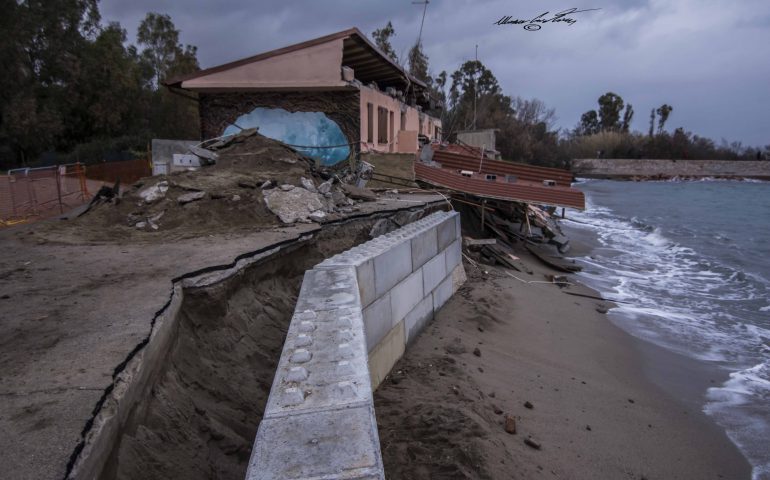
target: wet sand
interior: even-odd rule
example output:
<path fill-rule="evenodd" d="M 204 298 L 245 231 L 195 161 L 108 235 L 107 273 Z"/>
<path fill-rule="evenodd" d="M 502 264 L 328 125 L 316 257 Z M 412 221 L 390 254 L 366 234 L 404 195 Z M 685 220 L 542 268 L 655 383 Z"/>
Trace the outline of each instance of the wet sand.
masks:
<path fill-rule="evenodd" d="M 464 478 L 520 479 L 543 478 L 589 479 L 750 479 L 750 465 L 719 427 L 701 412 L 698 403 L 686 400 L 708 380 L 710 373 L 699 371 L 690 378 L 688 361 L 636 340 L 608 321 L 602 301 L 568 295 L 564 292 L 596 294 L 580 284 L 563 289 L 553 284 L 525 283 L 506 274 L 504 269 L 480 265 L 480 269 L 466 263 L 468 282 L 437 315 L 376 392 L 375 405 L 387 478 L 411 479 Z M 535 274 L 507 271 L 525 281 L 542 281 L 550 270 L 524 254 L 520 255 Z M 682 395 L 672 394 L 650 378 L 668 378 L 681 385 Z M 506 415 L 514 419 L 516 434 L 505 432 Z"/>

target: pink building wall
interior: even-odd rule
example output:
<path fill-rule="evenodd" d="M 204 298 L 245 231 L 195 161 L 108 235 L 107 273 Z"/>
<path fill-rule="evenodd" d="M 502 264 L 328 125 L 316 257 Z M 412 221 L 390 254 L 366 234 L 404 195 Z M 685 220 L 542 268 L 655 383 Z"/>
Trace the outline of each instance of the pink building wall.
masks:
<path fill-rule="evenodd" d="M 424 113 L 419 112 L 416 108 L 406 105 L 384 93 L 365 86 L 360 87 L 361 151 L 368 151 L 403 153 L 408 153 L 417 151 L 417 134 L 423 134 L 432 139 L 436 139 L 435 128 L 441 129 L 441 121 Z M 379 122 L 378 107 L 385 107 L 388 111 L 388 142 L 382 143 L 378 142 Z M 368 104 L 372 104 L 372 138 L 370 143 L 368 136 L 369 128 Z M 416 133 L 413 135 L 398 135 L 401 130 Z M 393 129 L 390 128 L 390 113 L 393 113 Z M 401 118 L 403 112 L 405 124 L 401 129 Z"/>

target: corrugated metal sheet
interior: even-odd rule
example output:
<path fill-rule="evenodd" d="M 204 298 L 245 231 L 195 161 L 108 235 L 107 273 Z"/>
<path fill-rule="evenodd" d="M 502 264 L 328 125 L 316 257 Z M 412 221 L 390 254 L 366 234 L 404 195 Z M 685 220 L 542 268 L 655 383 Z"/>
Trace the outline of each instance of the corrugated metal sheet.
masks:
<path fill-rule="evenodd" d="M 429 166 L 419 162 L 415 162 L 415 173 L 417 180 L 433 185 L 471 194 L 495 199 L 581 209 L 585 209 L 585 200 L 583 192 L 570 187 L 558 186 L 545 186 L 541 183 L 529 182 L 519 180 L 513 183 L 509 183 L 499 176 L 497 180 L 485 180 L 482 176 L 467 177 L 460 175 L 456 170 Z"/>
<path fill-rule="evenodd" d="M 433 160 L 442 164 L 442 167 L 450 169 L 460 169 L 486 173 L 493 173 L 499 175 L 515 175 L 519 180 L 540 183 L 544 180 L 554 180 L 558 186 L 570 187 L 573 176 L 569 171 L 554 168 L 540 167 L 519 163 L 496 160 L 482 159 L 478 156 L 472 156 L 444 150 L 435 150 Z"/>

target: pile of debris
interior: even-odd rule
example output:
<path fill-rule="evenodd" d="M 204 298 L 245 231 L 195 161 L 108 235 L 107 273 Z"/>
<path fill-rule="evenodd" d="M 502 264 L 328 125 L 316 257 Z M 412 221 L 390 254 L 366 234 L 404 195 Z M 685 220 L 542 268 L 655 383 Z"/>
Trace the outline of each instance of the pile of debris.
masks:
<path fill-rule="evenodd" d="M 519 271 L 532 273 L 521 261 L 516 254 L 517 250 L 524 249 L 555 270 L 568 273 L 581 271 L 581 267 L 572 260 L 561 256 L 569 250 L 569 240 L 564 234 L 554 216 L 556 208 L 543 208 L 528 204 L 488 199 L 480 199 L 462 194 L 454 194 L 451 199 L 463 213 L 464 226 L 480 239 L 465 238 L 464 247 L 468 256 L 474 260 L 492 265 L 499 265 Z"/>
<path fill-rule="evenodd" d="M 314 161 L 280 142 L 260 135 L 255 128 L 190 149 L 201 159 L 201 167 L 194 171 L 185 171 L 142 179 L 118 194 L 118 187 L 102 189 L 85 212 L 72 224 L 83 231 L 93 230 L 91 238 L 104 239 L 136 235 L 144 232 L 186 236 L 255 229 L 299 222 L 322 222 L 358 211 L 360 202 L 377 200 L 377 196 L 369 190 L 345 183 L 356 181 L 355 173 L 343 164 L 339 168 L 319 167 Z"/>

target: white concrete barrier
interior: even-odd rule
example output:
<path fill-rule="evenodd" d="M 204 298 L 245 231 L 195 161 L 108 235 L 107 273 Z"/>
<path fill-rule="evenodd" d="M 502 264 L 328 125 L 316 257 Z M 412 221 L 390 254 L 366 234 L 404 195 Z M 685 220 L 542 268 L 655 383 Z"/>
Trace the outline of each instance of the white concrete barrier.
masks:
<path fill-rule="evenodd" d="M 384 479 L 372 393 L 404 352 L 407 345 L 450 297 L 464 279 L 460 246 L 460 218 L 457 212 L 437 212 L 420 220 L 328 259 L 306 272 L 263 417 L 259 427 L 247 474 L 247 480 L 280 479 Z"/>

